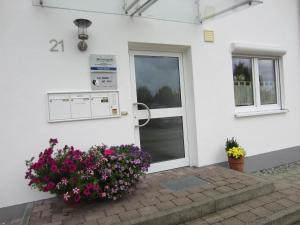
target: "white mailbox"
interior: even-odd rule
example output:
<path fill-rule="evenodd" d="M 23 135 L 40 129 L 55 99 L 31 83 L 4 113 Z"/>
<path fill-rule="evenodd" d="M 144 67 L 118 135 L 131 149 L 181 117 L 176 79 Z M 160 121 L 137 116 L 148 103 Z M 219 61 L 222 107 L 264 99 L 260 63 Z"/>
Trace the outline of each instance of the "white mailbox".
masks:
<path fill-rule="evenodd" d="M 103 118 L 120 117 L 119 98 L 119 91 L 98 91 L 96 92 L 81 92 L 59 93 L 48 93 L 49 118 L 49 122 L 56 122 L 77 120 L 98 119 Z"/>
<path fill-rule="evenodd" d="M 109 97 L 107 93 L 94 93 L 96 94 L 91 94 L 91 104 L 92 114 L 92 118 L 102 117 L 109 116 L 111 115 L 110 110 L 110 106 Z"/>
<path fill-rule="evenodd" d="M 70 95 L 71 105 L 71 118 L 74 119 L 91 118 L 91 113 L 90 98 L 90 94 L 84 94 L 78 93 L 80 94 L 72 94 Z"/>
<path fill-rule="evenodd" d="M 65 94 L 53 94 L 55 95 L 50 95 L 48 96 L 49 114 L 49 119 L 50 121 L 61 120 L 66 120 L 71 119 L 71 111 L 69 95 Z"/>

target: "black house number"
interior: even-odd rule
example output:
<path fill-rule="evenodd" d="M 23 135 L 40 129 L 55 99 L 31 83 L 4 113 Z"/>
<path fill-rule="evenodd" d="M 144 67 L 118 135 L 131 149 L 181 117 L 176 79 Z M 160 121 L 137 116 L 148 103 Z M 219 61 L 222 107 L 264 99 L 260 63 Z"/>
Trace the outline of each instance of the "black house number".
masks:
<path fill-rule="evenodd" d="M 57 41 L 59 40 L 53 39 L 52 38 L 49 42 L 51 45 L 50 52 L 64 52 L 64 44 L 63 40 Z"/>

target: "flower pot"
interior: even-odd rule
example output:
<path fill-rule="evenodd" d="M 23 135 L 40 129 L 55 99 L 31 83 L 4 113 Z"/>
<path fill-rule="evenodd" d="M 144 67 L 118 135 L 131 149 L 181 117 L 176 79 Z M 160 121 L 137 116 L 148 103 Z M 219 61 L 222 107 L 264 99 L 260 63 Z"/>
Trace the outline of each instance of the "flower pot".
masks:
<path fill-rule="evenodd" d="M 238 159 L 232 158 L 233 157 L 228 157 L 228 161 L 230 169 L 237 170 L 235 171 L 243 172 L 244 170 L 244 157 L 242 157 Z"/>

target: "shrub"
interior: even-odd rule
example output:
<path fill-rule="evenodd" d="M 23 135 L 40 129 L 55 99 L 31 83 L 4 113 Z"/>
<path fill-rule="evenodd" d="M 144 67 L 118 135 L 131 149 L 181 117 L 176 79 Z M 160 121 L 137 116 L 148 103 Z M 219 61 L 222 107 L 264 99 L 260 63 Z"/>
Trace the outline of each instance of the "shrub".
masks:
<path fill-rule="evenodd" d="M 237 141 L 236 141 L 234 137 L 233 137 L 230 139 L 227 138 L 225 148 L 226 152 L 227 151 L 232 148 L 235 147 L 239 147 L 239 145 Z"/>
<path fill-rule="evenodd" d="M 150 155 L 136 146 L 132 145 L 128 145 L 114 146 L 109 148 L 104 145 L 91 147 L 88 152 L 84 152 L 73 147 L 66 146 L 62 149 L 58 150 L 54 153 L 54 146 L 58 143 L 57 139 L 49 139 L 50 147 L 39 154 L 38 160 L 34 163 L 34 158 L 25 162 L 28 169 L 25 178 L 29 180 L 29 186 L 45 192 L 49 192 L 58 196 L 62 196 L 65 202 L 78 202 L 86 200 L 107 199 L 111 199 L 115 200 L 120 198 L 125 194 L 132 191 L 141 176 L 143 176 L 150 166 Z"/>

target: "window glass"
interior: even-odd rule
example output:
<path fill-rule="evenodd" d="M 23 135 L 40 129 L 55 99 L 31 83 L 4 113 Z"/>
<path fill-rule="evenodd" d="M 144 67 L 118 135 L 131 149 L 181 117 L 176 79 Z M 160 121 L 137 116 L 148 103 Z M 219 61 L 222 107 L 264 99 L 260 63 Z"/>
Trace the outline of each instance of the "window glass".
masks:
<path fill-rule="evenodd" d="M 233 73 L 234 83 L 235 105 L 238 106 L 249 106 L 254 105 L 253 90 L 252 66 L 251 60 L 250 58 L 246 58 L 234 57 L 233 60 Z"/>
<path fill-rule="evenodd" d="M 151 119 L 148 125 L 140 128 L 140 135 L 141 147 L 146 151 L 150 153 L 151 157 L 151 162 L 154 163 L 165 161 L 178 159 L 185 158 L 184 143 L 183 128 L 183 124 L 182 117 L 171 117 L 169 118 L 161 118 Z M 140 120 L 139 123 L 141 124 L 145 123 L 145 120 Z"/>
<path fill-rule="evenodd" d="M 181 107 L 180 75 L 179 68 L 179 59 L 176 57 L 154 56 L 135 56 L 135 68 L 136 76 L 137 94 L 137 98 L 138 102 L 146 103 L 151 109 L 164 108 L 168 108 Z"/>
<path fill-rule="evenodd" d="M 260 93 L 261 103 L 262 105 L 273 104 L 277 104 L 277 95 L 276 86 L 275 65 L 275 61 L 271 59 L 259 59 L 258 62 L 259 75 L 260 89 Z"/>

